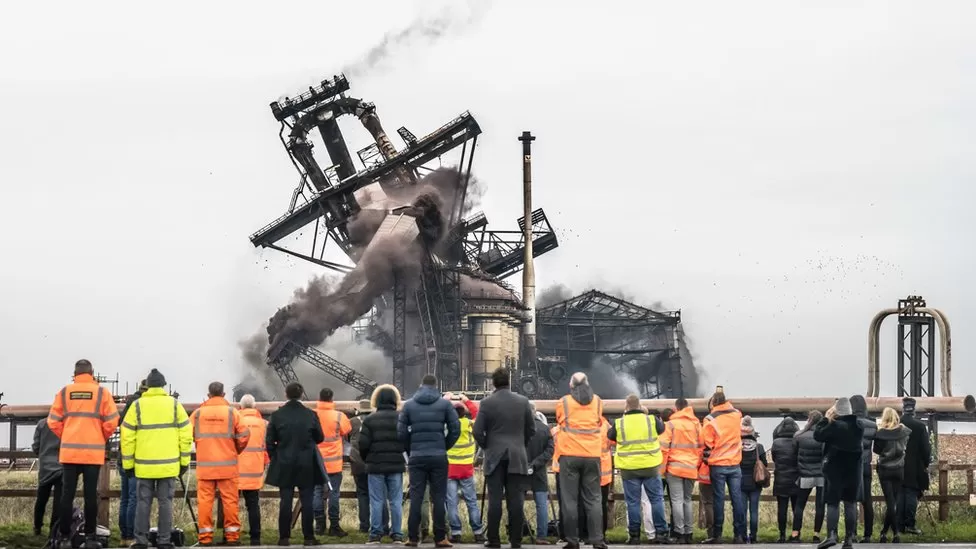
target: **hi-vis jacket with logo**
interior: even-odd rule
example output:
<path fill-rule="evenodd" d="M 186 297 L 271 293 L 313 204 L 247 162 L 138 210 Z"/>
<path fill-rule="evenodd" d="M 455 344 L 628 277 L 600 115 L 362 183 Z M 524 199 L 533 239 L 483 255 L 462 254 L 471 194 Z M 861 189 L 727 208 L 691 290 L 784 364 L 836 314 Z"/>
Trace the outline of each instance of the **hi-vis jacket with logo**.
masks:
<path fill-rule="evenodd" d="M 66 386 L 57 394 L 51 407 L 47 421 L 50 428 L 61 440 L 59 459 L 62 464 L 104 465 L 106 444 L 118 425 L 119 415 L 116 405 L 108 389 L 100 386 L 90 374 L 79 374 L 74 377 L 74 382 Z"/>

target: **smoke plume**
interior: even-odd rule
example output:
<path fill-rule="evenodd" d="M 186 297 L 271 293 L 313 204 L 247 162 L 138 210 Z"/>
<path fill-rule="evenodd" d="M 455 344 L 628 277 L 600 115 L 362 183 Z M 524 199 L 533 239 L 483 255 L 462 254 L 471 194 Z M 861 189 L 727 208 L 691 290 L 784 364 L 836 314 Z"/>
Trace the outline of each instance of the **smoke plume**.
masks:
<path fill-rule="evenodd" d="M 557 283 L 546 287 L 536 295 L 536 308 L 540 309 L 548 307 L 569 299 L 573 297 L 573 293 L 568 287 L 561 283 Z"/>

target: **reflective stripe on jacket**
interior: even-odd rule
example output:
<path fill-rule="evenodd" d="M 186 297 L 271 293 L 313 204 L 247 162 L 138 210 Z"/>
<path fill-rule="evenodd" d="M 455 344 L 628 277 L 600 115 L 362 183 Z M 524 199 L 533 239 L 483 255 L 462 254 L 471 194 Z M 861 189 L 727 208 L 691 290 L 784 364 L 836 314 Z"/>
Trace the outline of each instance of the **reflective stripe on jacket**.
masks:
<path fill-rule="evenodd" d="M 614 444 L 607 436 L 610 426 L 607 420 L 604 417 L 601 426 L 601 436 L 602 440 L 601 457 L 601 478 L 600 485 L 605 486 L 611 483 L 613 476 L 613 462 L 612 447 Z"/>
<path fill-rule="evenodd" d="M 317 444 L 328 474 L 334 474 L 342 471 L 343 463 L 343 438 L 351 432 L 351 424 L 345 414 L 336 410 L 334 402 L 317 401 L 316 411 L 324 436 L 323 443 Z"/>
<path fill-rule="evenodd" d="M 560 403 L 556 408 L 556 419 L 561 432 L 556 441 L 556 451 L 562 456 L 587 457 L 600 458 L 602 451 L 602 442 L 603 434 L 602 401 L 599 396 L 594 395 L 592 401 L 584 407 L 569 394 L 560 399 Z"/>
<path fill-rule="evenodd" d="M 711 484 L 710 469 L 706 463 L 702 462 L 698 469 L 698 479 L 699 483 L 704 484 Z"/>
<path fill-rule="evenodd" d="M 447 450 L 448 463 L 451 465 L 460 465 L 473 464 L 475 458 L 476 448 L 473 436 L 473 422 L 467 416 L 459 419 L 461 427 L 460 430 L 460 435 L 456 443 L 451 448 Z"/>
<path fill-rule="evenodd" d="M 235 478 L 239 477 L 238 466 L 238 456 L 249 443 L 249 432 L 242 422 L 240 413 L 222 397 L 211 397 L 190 415 L 197 455 L 196 468 L 197 478 L 204 480 L 217 480 Z"/>
<path fill-rule="evenodd" d="M 151 479 L 176 478 L 182 465 L 189 467 L 193 434 L 186 411 L 175 398 L 168 395 L 163 388 L 154 387 L 146 390 L 143 395 L 130 406 L 121 424 L 120 443 L 120 451 L 123 469 L 134 469 L 136 478 Z"/>
<path fill-rule="evenodd" d="M 730 401 L 712 408 L 711 413 L 705 418 L 700 435 L 700 441 L 703 446 L 703 457 L 710 466 L 738 466 L 741 461 L 741 423 L 742 413 L 732 407 Z"/>
<path fill-rule="evenodd" d="M 641 413 L 628 413 L 615 420 L 617 448 L 617 467 L 622 470 L 632 470 L 652 468 L 660 465 L 663 461 L 657 430 L 656 423 L 649 415 Z"/>
<path fill-rule="evenodd" d="M 119 422 L 118 410 L 110 392 L 98 384 L 90 374 L 79 374 L 74 377 L 74 382 L 66 386 L 56 395 L 48 416 L 48 426 L 61 440 L 59 459 L 62 464 L 100 465 L 104 463 L 106 442 L 114 432 Z"/>
<path fill-rule="evenodd" d="M 702 447 L 700 443 L 700 436 L 701 426 L 695 415 L 692 407 L 689 406 L 681 410 L 674 412 L 666 425 L 665 433 L 661 437 L 661 447 L 666 464 L 666 472 L 678 477 L 695 480 L 698 476 L 699 468 L 701 463 Z"/>
<path fill-rule="evenodd" d="M 247 446 L 238 458 L 239 482 L 239 490 L 259 490 L 263 487 L 265 468 L 269 460 L 265 447 L 265 439 L 267 424 L 258 410 L 251 408 L 240 410 L 242 424 L 251 432 Z"/>

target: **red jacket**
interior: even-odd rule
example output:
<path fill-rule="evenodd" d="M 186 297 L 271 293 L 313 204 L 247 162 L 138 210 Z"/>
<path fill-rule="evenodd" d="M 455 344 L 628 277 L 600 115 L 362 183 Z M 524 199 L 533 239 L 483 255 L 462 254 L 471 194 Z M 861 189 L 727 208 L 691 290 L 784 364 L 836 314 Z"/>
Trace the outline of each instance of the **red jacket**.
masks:
<path fill-rule="evenodd" d="M 474 474 L 474 464 L 469 464 L 461 465 L 449 464 L 448 469 L 448 479 L 464 479 L 472 477 Z M 472 400 L 462 401 L 469 413 L 471 421 L 468 425 L 470 426 L 476 418 L 478 411 L 477 405 Z"/>

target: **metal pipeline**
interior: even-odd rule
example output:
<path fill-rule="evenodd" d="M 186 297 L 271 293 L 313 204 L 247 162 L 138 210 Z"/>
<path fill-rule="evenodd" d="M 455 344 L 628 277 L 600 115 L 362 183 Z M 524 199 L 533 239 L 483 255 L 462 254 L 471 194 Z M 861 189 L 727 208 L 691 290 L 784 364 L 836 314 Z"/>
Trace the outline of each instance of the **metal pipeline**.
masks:
<path fill-rule="evenodd" d="M 940 342 L 940 388 L 942 397 L 952 397 L 951 386 L 951 328 L 947 317 L 941 310 L 932 308 L 916 308 L 914 311 L 932 316 L 939 328 Z M 880 390 L 880 350 L 879 339 L 881 326 L 885 317 L 902 312 L 896 308 L 889 308 L 881 311 L 873 318 L 869 326 L 868 355 L 868 387 L 866 397 L 878 397 Z"/>
<path fill-rule="evenodd" d="M 813 409 L 824 411 L 834 405 L 835 397 L 745 397 L 731 400 L 736 409 L 756 417 L 775 417 L 785 415 L 802 415 Z M 960 397 L 916 397 L 916 409 L 919 414 L 933 413 L 970 414 L 976 411 L 976 398 L 968 395 Z M 34 419 L 46 417 L 50 405 L 8 405 L 0 409 L 0 419 Z M 886 406 L 901 411 L 902 399 L 898 397 L 866 397 L 868 413 L 880 414 Z M 345 412 L 356 410 L 365 411 L 370 410 L 368 401 L 336 401 L 336 408 Z M 649 399 L 640 401 L 648 410 L 664 410 L 674 406 L 675 399 Z M 605 415 L 619 415 L 624 412 L 625 400 L 603 400 Z M 537 411 L 553 415 L 559 400 L 535 400 Z M 268 415 L 282 406 L 284 402 L 258 402 L 255 407 L 263 414 Z M 690 404 L 700 415 L 708 412 L 706 399 L 689 399 Z M 185 403 L 184 408 L 190 413 L 199 407 L 199 403 Z M 313 400 L 304 403 L 312 410 L 316 405 Z"/>
<path fill-rule="evenodd" d="M 531 170 L 531 144 L 536 138 L 528 131 L 524 131 L 518 139 L 522 142 L 523 162 L 523 190 L 524 222 L 523 234 L 524 242 L 523 277 L 523 303 L 527 309 L 528 321 L 523 324 L 523 343 L 524 357 L 529 366 L 535 368 L 537 359 L 535 307 L 535 279 L 532 222 L 532 193 Z"/>

